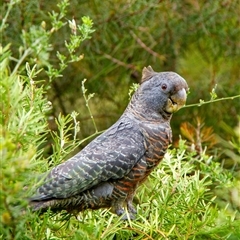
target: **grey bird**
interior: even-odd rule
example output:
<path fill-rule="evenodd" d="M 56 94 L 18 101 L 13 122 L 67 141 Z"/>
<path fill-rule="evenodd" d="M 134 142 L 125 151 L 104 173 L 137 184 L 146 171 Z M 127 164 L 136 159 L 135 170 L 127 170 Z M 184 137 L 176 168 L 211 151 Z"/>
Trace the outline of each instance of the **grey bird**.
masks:
<path fill-rule="evenodd" d="M 44 211 L 50 208 L 55 211 L 65 210 L 75 214 L 81 211 L 88 209 L 111 208 L 112 211 L 126 220 L 127 216 L 124 206 L 126 206 L 128 212 L 131 219 L 134 219 L 137 212 L 133 204 L 133 198 L 137 188 L 160 162 L 164 156 L 172 137 L 170 122 L 173 113 L 179 110 L 186 102 L 188 86 L 185 80 L 175 72 L 155 72 L 150 66 L 143 69 L 141 83 L 139 87 L 132 97 L 131 100 L 123 114 L 118 121 L 102 134 L 96 138 L 77 154 L 65 162 L 53 168 L 47 175 L 42 185 L 36 190 L 36 194 L 30 198 L 30 205 L 34 211 Z"/>

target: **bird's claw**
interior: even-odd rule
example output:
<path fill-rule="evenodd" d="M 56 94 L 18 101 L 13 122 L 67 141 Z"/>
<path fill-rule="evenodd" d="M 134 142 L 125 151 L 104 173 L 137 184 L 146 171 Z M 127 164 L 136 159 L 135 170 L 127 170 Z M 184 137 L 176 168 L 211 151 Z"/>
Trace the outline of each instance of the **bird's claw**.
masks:
<path fill-rule="evenodd" d="M 122 215 L 121 220 L 129 220 L 127 219 L 134 220 L 135 219 L 135 215 L 131 213 L 126 213 L 126 212 Z"/>
<path fill-rule="evenodd" d="M 133 205 L 132 203 L 128 202 L 127 204 L 127 208 L 129 213 L 136 214 L 137 212 L 137 211 Z"/>
<path fill-rule="evenodd" d="M 119 216 L 123 215 L 125 212 L 123 208 L 119 208 L 117 209 L 116 209 L 115 213 Z"/>
<path fill-rule="evenodd" d="M 135 219 L 135 215 L 137 212 L 135 208 L 134 209 L 133 205 L 131 205 L 130 209 L 128 204 L 128 212 L 126 212 L 123 208 L 119 208 L 114 212 L 119 216 L 121 216 L 121 220 L 126 220 L 130 219 L 133 220 Z"/>

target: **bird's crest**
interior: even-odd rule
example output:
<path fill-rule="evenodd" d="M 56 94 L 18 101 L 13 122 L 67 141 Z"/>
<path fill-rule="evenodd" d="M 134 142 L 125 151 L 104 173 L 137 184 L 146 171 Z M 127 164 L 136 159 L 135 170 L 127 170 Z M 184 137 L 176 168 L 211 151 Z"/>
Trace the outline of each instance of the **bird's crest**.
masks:
<path fill-rule="evenodd" d="M 152 68 L 151 66 L 147 66 L 149 67 L 144 67 L 142 72 L 142 76 L 141 83 L 145 82 L 146 81 L 152 77 L 153 76 L 157 74 Z"/>

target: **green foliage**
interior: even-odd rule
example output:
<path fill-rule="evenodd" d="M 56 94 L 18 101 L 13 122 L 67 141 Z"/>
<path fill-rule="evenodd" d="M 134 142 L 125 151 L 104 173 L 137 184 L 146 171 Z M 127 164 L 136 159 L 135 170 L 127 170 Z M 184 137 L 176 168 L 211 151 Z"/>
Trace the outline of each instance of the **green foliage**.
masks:
<path fill-rule="evenodd" d="M 132 96 L 139 86 L 139 84 L 132 84 L 132 86 L 130 86 L 128 96 L 129 94 L 129 98 L 130 100 Z"/>
<path fill-rule="evenodd" d="M 37 149 L 45 140 L 47 127 L 46 114 L 50 109 L 49 103 L 44 96 L 44 90 L 41 85 L 41 81 L 35 81 L 34 79 L 38 73 L 35 66 L 32 69 L 27 63 L 26 68 L 27 76 L 11 74 L 9 70 L 9 63 L 11 54 L 9 50 L 9 46 L 6 47 L 1 49 L 1 75 L 0 90 L 2 99 L 1 120 L 1 144 L 0 148 L 1 152 L 1 221 L 3 225 L 1 225 L 1 233 L 3 239 L 21 239 L 20 236 L 24 236 L 24 227 L 30 219 L 29 216 L 23 217 L 23 208 L 27 206 L 26 195 L 27 190 L 24 190 L 30 181 L 34 184 L 33 173 L 33 166 L 41 164 L 42 149 Z"/>
<path fill-rule="evenodd" d="M 240 54 L 238 45 L 240 32 L 238 25 L 238 0 L 214 1 L 200 1 L 195 0 L 171 1 L 160 1 L 155 0 L 145 1 L 132 0 L 128 2 L 111 0 L 103 4 L 101 0 L 87 1 L 38 1 L 34 0 L 18 1 L 9 2 L 18 2 L 11 7 L 11 14 L 3 21 L 9 26 L 2 38 L 4 44 L 13 42 L 12 49 L 15 58 L 20 51 L 22 44 L 20 36 L 23 30 L 27 33 L 33 24 L 41 32 L 47 31 L 52 43 L 48 46 L 53 50 L 41 51 L 42 58 L 34 56 L 31 60 L 48 71 L 51 79 L 64 74 L 62 81 L 56 81 L 48 93 L 49 100 L 53 103 L 53 113 L 55 117 L 61 112 L 66 115 L 76 110 L 81 113 L 85 111 L 85 105 L 83 99 L 78 97 L 81 90 L 79 83 L 84 78 L 88 79 L 86 85 L 90 92 L 97 93 L 92 102 L 92 112 L 99 129 L 105 129 L 115 121 L 126 107 L 128 100 L 127 94 L 131 85 L 140 81 L 141 71 L 144 66 L 150 65 L 157 71 L 176 71 L 186 79 L 192 92 L 188 97 L 188 103 L 198 103 L 200 99 L 209 101 L 209 93 L 217 86 L 215 93 L 219 96 L 214 104 L 202 104 L 201 108 L 192 107 L 179 112 L 175 117 L 176 121 L 171 122 L 175 137 L 179 135 L 179 126 L 182 121 L 189 121 L 196 116 L 203 118 L 208 126 L 213 126 L 216 133 L 228 140 L 232 137 L 226 133 L 222 136 L 222 130 L 218 123 L 220 120 L 234 128 L 238 123 L 238 111 L 240 104 L 237 98 L 231 101 L 219 100 L 239 95 L 239 71 Z M 92 34 L 92 38 L 84 42 L 80 51 L 76 51 L 75 57 L 85 60 L 80 65 L 76 63 L 69 65 L 68 63 L 72 58 L 65 44 L 71 44 L 71 39 L 78 35 L 87 36 L 80 31 L 91 26 L 91 22 L 82 20 L 83 15 L 89 15 L 94 22 L 96 31 Z M 78 116 L 82 130 L 79 136 L 84 139 L 95 129 L 88 114 L 82 114 Z M 46 67 L 47 54 L 53 68 Z M 57 72 L 61 63 L 63 71 Z M 43 71 L 40 77 L 47 79 Z M 31 62 L 28 56 L 25 61 Z M 20 20 L 15 21 L 15 15 Z M 8 10 L 6 4 L 4 9 Z M 102 104 L 97 104 L 100 100 Z"/>
<path fill-rule="evenodd" d="M 12 45 L 0 46 L 1 55 L 0 64 L 1 76 L 0 89 L 2 104 L 1 113 L 1 144 L 0 148 L 1 152 L 1 204 L 0 208 L 1 212 L 1 238 L 6 239 L 45 239 L 45 231 L 47 222 L 43 219 L 41 226 L 36 225 L 38 216 L 31 213 L 27 210 L 27 197 L 31 195 L 37 185 L 41 184 L 37 179 L 39 174 L 48 170 L 50 166 L 58 164 L 81 143 L 77 139 L 77 133 L 79 130 L 79 124 L 77 118 L 77 113 L 73 112 L 71 115 L 63 116 L 60 114 L 56 120 L 57 131 L 50 131 L 48 127 L 48 116 L 52 110 L 52 104 L 46 98 L 47 91 L 50 86 L 48 81 L 38 80 L 44 69 L 38 69 L 42 66 L 47 66 L 49 70 L 46 72 L 50 82 L 57 77 L 61 76 L 62 72 L 70 62 L 78 61 L 82 58 L 74 54 L 76 50 L 85 39 L 89 39 L 92 31 L 92 21 L 87 17 L 82 18 L 83 24 L 79 26 L 80 34 L 75 34 L 74 43 L 70 34 L 70 44 L 65 44 L 71 56 L 68 56 L 58 53 L 58 57 L 60 61 L 58 68 L 52 66 L 49 56 L 52 49 L 50 42 L 51 35 L 65 25 L 62 21 L 65 15 L 68 1 L 64 1 L 59 5 L 60 13 L 52 12 L 52 18 L 53 28 L 50 30 L 46 30 L 44 21 L 40 26 L 34 25 L 30 27 L 28 31 L 24 30 L 21 35 L 22 44 L 19 50 L 19 57 L 12 57 L 11 49 Z M 47 137 L 50 132 L 53 144 L 52 147 L 53 154 L 45 159 L 43 146 L 45 146 Z M 1 26 L 1 31 L 7 29 L 6 22 L 10 11 L 17 2 L 11 1 Z M 13 70 L 9 67 L 15 62 Z"/>
<path fill-rule="evenodd" d="M 3 5 L 3 18 L 0 28 L 3 44 L 0 48 L 0 91 L 2 103 L 0 114 L 1 187 L 0 192 L 0 238 L 5 239 L 110 239 L 240 239 L 239 195 L 240 191 L 239 166 L 239 128 L 236 114 L 239 83 L 234 80 L 240 71 L 235 63 L 238 58 L 237 42 L 238 28 L 233 28 L 237 23 L 235 1 L 209 1 L 205 2 L 193 1 L 167 1 L 157 2 L 133 1 L 127 5 L 125 1 L 111 1 L 101 5 L 99 1 L 86 3 L 64 0 L 57 3 L 53 1 L 44 5 L 32 0 L 24 1 L 10 0 L 8 4 Z M 80 145 L 99 134 L 105 125 L 109 126 L 123 108 L 128 98 L 127 93 L 131 96 L 138 86 L 136 82 L 130 88 L 130 82 L 139 79 L 141 67 L 150 64 L 158 70 L 178 70 L 188 79 L 195 79 L 189 83 L 193 94 L 189 94 L 190 101 L 199 103 L 187 105 L 181 112 L 192 110 L 195 116 L 205 111 L 206 126 L 201 122 L 197 122 L 197 126 L 188 123 L 181 125 L 186 141 L 180 140 L 177 149 L 168 150 L 164 160 L 138 191 L 135 201 L 139 212 L 136 221 L 122 221 L 107 209 L 80 213 L 77 219 L 64 212 L 53 214 L 49 211 L 40 216 L 28 208 L 27 197 L 33 193 L 36 186 L 40 184 L 38 176 L 64 161 Z M 231 104 L 230 116 L 225 118 L 225 112 L 221 112 L 220 129 L 227 137 L 213 135 L 212 121 L 208 120 L 205 106 L 214 109 L 220 100 L 222 105 Z M 101 110 L 117 113 L 109 116 L 110 120 L 101 125 L 95 113 L 105 113 Z M 96 31 L 91 39 L 93 21 L 96 23 Z M 80 17 L 81 25 L 77 24 L 79 17 L 86 14 L 93 16 L 93 20 L 86 16 Z M 84 122 L 78 122 L 82 118 L 90 118 L 92 123 Z M 187 117 L 176 115 L 176 119 L 187 121 Z M 52 10 L 48 15 L 44 11 L 45 5 Z M 87 94 L 87 88 L 94 91 L 99 94 Z M 219 139 L 220 153 L 216 146 L 215 139 Z M 78 105 L 80 114 L 71 111 Z M 79 91 L 82 90 L 82 98 L 76 99 Z M 18 15 L 21 22 L 12 21 Z M 79 140 L 80 129 L 82 136 L 89 135 Z M 234 87 L 230 89 L 227 78 Z M 81 80 L 86 77 L 90 78 L 88 82 Z M 61 109 L 57 107 L 55 99 L 57 99 Z M 229 63 L 223 64 L 227 56 Z M 233 118 L 228 124 L 224 121 Z M 115 94 L 123 91 L 127 94 Z M 103 104 L 97 104 L 100 98 Z M 51 119 L 55 120 L 52 128 Z M 214 116 L 214 111 L 208 111 Z"/>

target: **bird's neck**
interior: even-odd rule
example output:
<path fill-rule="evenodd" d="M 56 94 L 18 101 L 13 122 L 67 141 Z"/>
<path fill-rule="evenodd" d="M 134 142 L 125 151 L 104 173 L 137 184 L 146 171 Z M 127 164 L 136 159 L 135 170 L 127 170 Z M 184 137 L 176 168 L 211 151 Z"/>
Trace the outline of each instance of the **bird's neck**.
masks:
<path fill-rule="evenodd" d="M 170 122 L 172 116 L 173 115 L 162 110 L 156 109 L 152 106 L 149 107 L 142 94 L 138 93 L 139 90 L 136 90 L 138 91 L 134 94 L 133 94 L 132 98 L 127 107 L 125 111 L 125 113 L 129 115 L 129 114 L 133 116 L 136 120 L 149 122 L 156 123 L 163 123 Z"/>
<path fill-rule="evenodd" d="M 128 106 L 125 111 L 126 114 L 130 114 L 131 115 L 136 119 L 140 121 L 145 121 L 155 123 L 163 123 L 168 122 L 171 120 L 172 114 L 169 114 L 163 111 L 161 112 L 157 112 L 149 108 L 142 106 L 138 106 L 135 102 L 134 105 L 130 102 Z"/>

